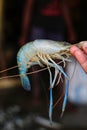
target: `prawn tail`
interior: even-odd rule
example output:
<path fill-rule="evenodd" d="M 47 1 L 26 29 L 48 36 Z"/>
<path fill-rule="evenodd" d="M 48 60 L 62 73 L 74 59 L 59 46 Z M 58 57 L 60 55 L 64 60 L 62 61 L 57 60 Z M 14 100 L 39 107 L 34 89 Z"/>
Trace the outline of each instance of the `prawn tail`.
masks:
<path fill-rule="evenodd" d="M 31 89 L 31 87 L 29 79 L 26 72 L 27 72 L 28 67 L 27 66 L 27 61 L 24 54 L 23 49 L 22 49 L 18 52 L 17 56 L 17 60 L 18 68 L 20 76 L 20 80 L 23 88 L 28 91 L 32 90 Z"/>
<path fill-rule="evenodd" d="M 31 87 L 29 79 L 27 75 L 24 75 L 20 77 L 21 83 L 23 87 L 25 90 L 30 91 L 31 89 Z"/>
<path fill-rule="evenodd" d="M 32 90 L 31 89 L 30 81 L 29 78 L 26 73 L 27 72 L 27 68 L 25 64 L 23 66 L 22 64 L 19 68 L 19 71 L 21 83 L 23 88 L 28 91 Z"/>

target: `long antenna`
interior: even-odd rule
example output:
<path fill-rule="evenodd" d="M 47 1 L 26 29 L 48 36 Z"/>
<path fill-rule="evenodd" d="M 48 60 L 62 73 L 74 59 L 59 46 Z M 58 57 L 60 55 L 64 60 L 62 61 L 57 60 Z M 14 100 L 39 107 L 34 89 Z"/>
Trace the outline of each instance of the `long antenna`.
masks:
<path fill-rule="evenodd" d="M 11 70 L 18 67 L 17 65 L 12 67 L 11 67 L 4 70 L 0 71 L 0 73 L 7 72 L 5 71 Z"/>
<path fill-rule="evenodd" d="M 3 79 L 16 77 L 23 76 L 22 74 L 17 74 L 19 75 L 14 75 L 2 77 L 1 76 L 0 80 Z M 37 70 L 33 72 L 25 73 L 28 75 L 29 75 L 40 72 L 48 69 L 46 68 L 42 68 L 44 69 Z M 16 66 L 15 65 L 15 67 L 16 67 Z M 3 71 L 4 71 L 4 70 L 3 69 Z"/>
<path fill-rule="evenodd" d="M 63 98 L 64 94 L 64 92 L 57 100 L 53 107 L 53 110 L 61 100 Z"/>

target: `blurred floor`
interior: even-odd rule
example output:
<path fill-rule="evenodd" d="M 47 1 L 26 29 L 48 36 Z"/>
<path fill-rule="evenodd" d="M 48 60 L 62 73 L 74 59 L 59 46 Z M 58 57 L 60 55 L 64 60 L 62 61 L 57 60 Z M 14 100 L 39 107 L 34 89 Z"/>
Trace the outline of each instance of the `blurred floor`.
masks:
<path fill-rule="evenodd" d="M 20 80 L 18 79 L 14 79 L 14 82 L 13 79 L 9 79 L 8 82 L 10 83 L 7 83 L 7 81 L 8 80 L 3 80 L 2 88 L 0 87 L 0 130 L 47 130 L 54 129 L 52 130 L 58 129 L 56 130 L 67 129 L 71 129 L 78 130 L 82 128 L 85 129 L 87 128 L 87 108 L 85 107 L 78 107 L 82 109 L 78 109 L 81 111 L 71 111 L 67 109 L 62 119 L 60 119 L 60 115 L 61 107 L 59 106 L 54 109 L 53 110 L 53 127 L 50 126 L 49 117 L 48 118 L 49 103 L 49 101 L 47 105 L 45 98 L 43 98 L 43 95 L 42 95 L 40 104 L 36 106 L 33 106 L 32 101 L 32 97 L 31 92 L 27 92 L 22 88 L 20 84 Z M 3 87 L 4 83 L 5 85 L 7 84 L 7 86 L 8 87 Z M 18 81 L 19 83 L 17 86 Z M 5 83 L 6 81 L 6 84 Z M 1 83 L 0 85 L 1 86 Z"/>

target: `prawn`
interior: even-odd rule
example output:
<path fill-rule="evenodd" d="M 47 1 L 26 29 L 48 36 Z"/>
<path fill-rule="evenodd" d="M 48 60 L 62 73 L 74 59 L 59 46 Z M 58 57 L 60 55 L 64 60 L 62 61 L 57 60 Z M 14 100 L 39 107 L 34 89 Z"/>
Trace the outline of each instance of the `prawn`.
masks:
<path fill-rule="evenodd" d="M 20 77 L 21 83 L 24 89 L 30 91 L 31 89 L 30 81 L 28 75 L 27 77 L 27 72 L 30 67 L 34 65 L 39 65 L 41 67 L 47 66 L 48 72 L 49 70 L 50 82 L 50 95 L 49 116 L 51 126 L 52 124 L 52 117 L 53 101 L 53 95 L 52 90 L 57 78 L 58 73 L 59 74 L 59 78 L 57 83 L 58 85 L 60 78 L 61 80 L 61 75 L 62 73 L 67 80 L 67 84 L 65 90 L 65 94 L 63 103 L 61 117 L 63 114 L 65 109 L 68 96 L 69 77 L 64 71 L 62 66 L 58 63 L 58 64 L 53 60 L 57 59 L 62 61 L 60 62 L 63 62 L 65 68 L 66 62 L 66 61 L 69 62 L 70 60 L 70 54 L 69 50 L 71 46 L 71 44 L 66 42 L 61 42 L 50 40 L 40 39 L 28 43 L 21 47 L 17 55 L 17 62 L 19 70 Z M 55 69 L 54 78 L 52 78 L 52 74 L 50 69 L 51 67 Z M 81 47 L 81 43 L 82 45 L 81 41 L 80 43 L 76 44 L 79 47 Z"/>
<path fill-rule="evenodd" d="M 8 68 L 4 70 L 0 71 L 0 73 L 2 73 L 4 72 L 18 67 L 19 71 L 19 75 L 14 75 L 2 77 L 1 76 L 0 80 L 2 79 L 16 77 L 20 76 L 20 80 L 22 85 L 24 89 L 30 91 L 31 89 L 30 81 L 28 75 L 29 74 L 35 73 L 44 70 L 48 69 L 50 78 L 50 95 L 49 112 L 49 116 L 51 127 L 52 125 L 52 113 L 53 109 L 56 105 L 55 103 L 53 107 L 53 94 L 52 90 L 54 86 L 54 85 L 59 83 L 60 79 L 62 79 L 61 75 L 62 73 L 67 80 L 65 87 L 65 93 L 62 107 L 61 118 L 63 114 L 64 113 L 67 101 L 68 95 L 69 82 L 70 78 L 64 71 L 63 69 L 66 65 L 66 62 L 70 62 L 70 55 L 71 55 L 69 50 L 72 45 L 71 44 L 67 42 L 62 42 L 50 40 L 40 39 L 25 44 L 25 45 L 21 47 L 17 54 L 17 64 L 19 64 L 10 68 Z M 40 65 L 38 66 L 43 67 L 47 66 L 47 67 L 40 70 L 34 71 L 36 72 L 31 72 L 27 73 L 28 69 L 34 65 Z M 80 42 L 75 44 L 76 45 L 77 45 L 80 49 L 83 43 L 84 42 Z M 51 69 L 50 69 L 51 67 L 55 69 L 54 76 L 53 78 L 52 76 Z M 57 63 L 53 60 L 57 59 L 61 61 Z M 57 83 L 56 82 L 57 77 L 57 75 L 59 76 L 58 79 Z M 59 64 L 62 63 L 63 63 L 63 67 Z M 58 104 L 58 101 L 57 102 Z"/>

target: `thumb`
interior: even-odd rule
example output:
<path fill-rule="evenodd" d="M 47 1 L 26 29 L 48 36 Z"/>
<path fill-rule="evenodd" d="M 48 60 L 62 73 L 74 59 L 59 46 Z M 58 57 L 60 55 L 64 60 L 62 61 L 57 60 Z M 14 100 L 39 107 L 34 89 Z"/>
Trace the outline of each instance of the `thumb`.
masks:
<path fill-rule="evenodd" d="M 72 46 L 70 50 L 71 54 L 76 58 L 81 65 L 82 67 L 85 71 L 87 74 L 87 55 L 81 50 L 77 47 L 76 46 Z"/>

